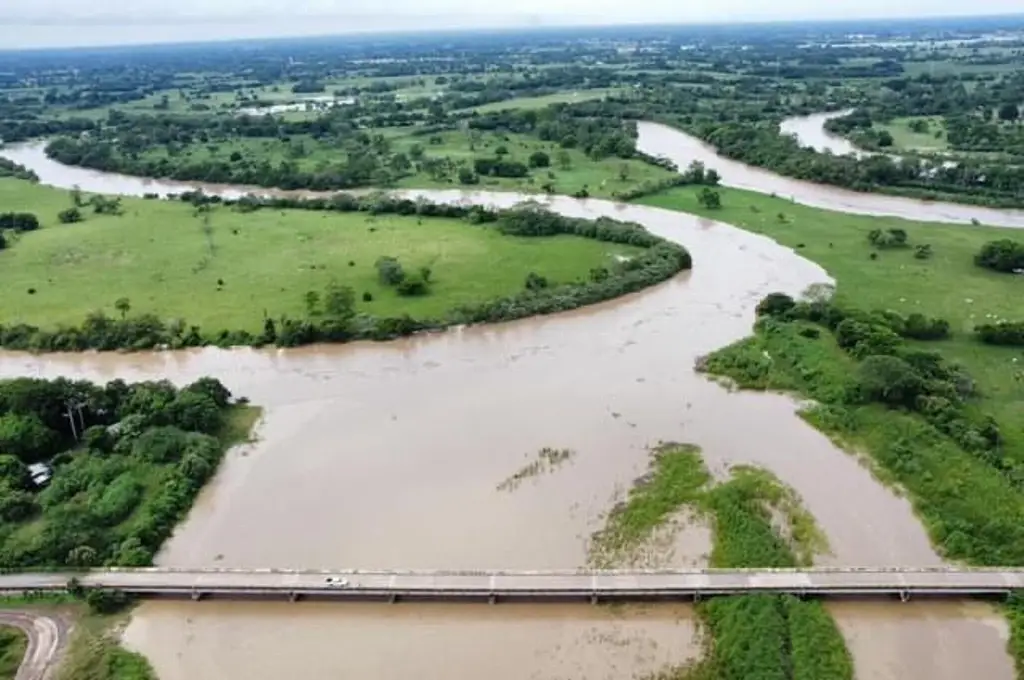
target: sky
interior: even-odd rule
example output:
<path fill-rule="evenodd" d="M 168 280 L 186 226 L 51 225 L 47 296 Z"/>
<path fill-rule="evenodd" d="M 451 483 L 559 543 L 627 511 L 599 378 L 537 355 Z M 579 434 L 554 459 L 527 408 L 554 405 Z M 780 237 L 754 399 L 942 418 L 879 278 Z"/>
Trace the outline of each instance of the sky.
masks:
<path fill-rule="evenodd" d="M 695 2 L 680 0 L 519 0 L 508 2 L 481 0 L 0 0 L 0 49 L 217 40 L 221 39 L 336 34 L 365 32 L 535 26 L 588 25 L 631 23 L 696 23 L 711 22 L 1010 14 L 1024 11 L 1022 0 L 898 0 L 722 0 Z"/>

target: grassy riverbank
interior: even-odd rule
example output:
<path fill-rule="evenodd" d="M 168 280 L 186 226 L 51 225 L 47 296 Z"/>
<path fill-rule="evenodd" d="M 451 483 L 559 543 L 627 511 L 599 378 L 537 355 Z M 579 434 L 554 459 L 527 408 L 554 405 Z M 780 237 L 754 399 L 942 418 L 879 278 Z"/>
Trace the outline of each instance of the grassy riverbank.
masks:
<path fill-rule="evenodd" d="M 156 673 L 145 656 L 122 647 L 120 640 L 121 632 L 127 623 L 127 614 L 102 615 L 90 613 L 83 609 L 77 617 L 66 654 L 57 674 L 56 680 L 157 680 Z"/>
<path fill-rule="evenodd" d="M 919 383 L 927 401 L 897 405 L 889 388 L 879 396 L 869 397 L 876 375 L 868 370 L 856 347 L 843 349 L 826 323 L 803 320 L 759 323 L 756 335 L 713 354 L 703 366 L 710 373 L 728 376 L 744 388 L 782 390 L 813 399 L 819 404 L 805 412 L 803 417 L 849 450 L 866 455 L 878 477 L 905 489 L 935 544 L 947 558 L 980 565 L 1024 565 L 1024 496 L 1019 487 L 1024 463 L 1024 386 L 1020 350 L 982 344 L 969 334 L 973 326 L 997 318 L 1020 319 L 1018 277 L 996 274 L 975 266 L 972 259 L 985 241 L 1016 236 L 1014 231 L 974 226 L 941 225 L 843 215 L 794 205 L 781 200 L 733 190 L 723 192 L 724 208 L 708 215 L 769 236 L 823 265 L 837 281 L 835 307 L 853 310 L 890 310 L 943 318 L 951 323 L 952 338 L 924 343 L 905 339 L 873 352 L 923 362 L 918 369 L 936 377 L 948 369 L 931 369 L 925 352 L 934 352 L 948 367 L 961 366 L 972 381 L 961 380 L 960 390 L 972 388 L 965 396 L 956 397 L 949 409 L 935 411 L 934 391 L 943 389 L 943 378 L 931 377 Z M 912 249 L 882 250 L 874 258 L 866 234 L 872 229 L 905 228 L 912 244 L 930 244 L 935 254 L 931 259 L 915 259 Z M 1017 600 L 1007 606 L 1012 630 L 1010 648 L 1020 672 L 1024 672 L 1024 606 Z M 647 199 L 650 204 L 690 211 L 700 211 L 684 191 Z M 907 374 L 912 383 L 922 378 Z"/>
<path fill-rule="evenodd" d="M 655 529 L 680 510 L 688 510 L 709 521 L 714 529 L 710 566 L 725 568 L 754 567 L 790 567 L 811 563 L 813 555 L 828 548 L 812 517 L 803 510 L 796 495 L 766 471 L 747 467 L 734 468 L 729 480 L 714 484 L 695 446 L 667 444 L 653 450 L 650 472 L 635 485 L 624 502 L 610 513 L 605 528 L 595 536 L 593 552 L 602 566 L 613 566 L 621 555 L 649 538 Z M 713 599 L 697 608 L 706 633 L 705 658 L 691 665 L 663 670 L 654 677 L 658 680 L 850 680 L 853 676 L 852 661 L 836 625 L 820 603 L 804 602 L 789 596 L 756 595 Z"/>
<path fill-rule="evenodd" d="M 522 291 L 527 274 L 534 272 L 553 285 L 586 279 L 591 270 L 639 252 L 636 248 L 570 236 L 527 238 L 506 235 L 456 219 L 289 210 L 262 210 L 245 214 L 225 207 L 213 208 L 207 224 L 188 203 L 124 199 L 121 216 L 88 214 L 81 224 L 59 224 L 56 214 L 72 205 L 68 192 L 15 180 L 0 180 L 0 204 L 4 211 L 35 212 L 43 226 L 12 239 L 0 254 L 0 283 L 7 292 L 0 301 L 0 312 L 5 324 L 20 322 L 51 328 L 61 324 L 80 324 L 87 314 L 101 309 L 114 318 L 121 316 L 114 303 L 126 297 L 132 313 L 154 313 L 163 319 L 182 318 L 212 332 L 220 329 L 261 331 L 265 314 L 306 317 L 305 292 L 323 291 L 332 280 L 354 289 L 356 312 L 386 317 L 408 314 L 418 319 L 437 316 L 460 305 L 476 304 Z M 405 297 L 381 283 L 375 264 L 381 256 L 397 257 L 407 271 L 431 267 L 431 294 Z"/>
<path fill-rule="evenodd" d="M 974 326 L 994 319 L 1024 319 L 1019 301 L 1021 280 L 974 266 L 973 258 L 985 242 L 1018 236 L 1019 231 L 974 225 L 950 225 L 844 214 L 798 205 L 786 200 L 735 189 L 721 189 L 722 210 L 707 210 L 698 204 L 694 190 L 680 189 L 637 201 L 644 204 L 698 214 L 762 234 L 797 250 L 800 255 L 823 266 L 837 282 L 836 302 L 858 308 L 893 310 L 905 315 L 915 312 L 947 320 L 951 323 L 952 338 L 938 343 L 911 343 L 919 347 L 936 350 L 948 359 L 961 363 L 978 383 L 980 394 L 977 407 L 994 416 L 1002 428 L 1007 456 L 1024 463 L 1024 359 L 1018 349 L 979 344 L 972 336 Z M 871 229 L 906 229 L 911 245 L 930 244 L 934 256 L 923 260 L 914 258 L 913 248 L 876 251 L 867 240 Z"/>

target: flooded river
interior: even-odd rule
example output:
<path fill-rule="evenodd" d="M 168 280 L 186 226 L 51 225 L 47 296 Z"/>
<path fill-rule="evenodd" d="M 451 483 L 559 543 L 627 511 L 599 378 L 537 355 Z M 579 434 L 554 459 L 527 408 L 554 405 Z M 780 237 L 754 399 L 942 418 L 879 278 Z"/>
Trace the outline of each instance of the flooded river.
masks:
<path fill-rule="evenodd" d="M 755 305 L 769 291 L 801 292 L 809 284 L 828 280 L 822 269 L 771 241 L 720 223 L 651 208 L 554 197 L 548 206 L 567 215 L 632 219 L 691 249 L 695 270 L 643 293 L 567 314 L 376 344 L 321 346 L 292 350 L 212 349 L 166 353 L 45 355 L 0 353 L 0 375 L 76 376 L 98 380 L 168 378 L 180 383 L 210 374 L 266 409 L 257 444 L 233 452 L 160 557 L 162 564 L 331 568 L 572 568 L 585 564 L 589 535 L 646 465 L 648 447 L 663 439 L 698 443 L 715 473 L 736 462 L 763 465 L 796 489 L 829 537 L 833 553 L 820 563 L 851 565 L 932 565 L 940 562 L 906 502 L 877 484 L 863 467 L 798 418 L 791 400 L 775 395 L 730 392 L 693 374 L 694 359 L 749 333 Z M 686 607 L 610 610 L 568 606 L 369 606 L 147 603 L 138 610 L 127 632 L 128 642 L 151 658 L 163 680 L 270 680 L 288 672 L 302 677 L 473 678 L 483 673 L 512 678 L 628 678 L 696 655 L 692 614 Z M 987 678 L 1013 678 L 1000 619 L 986 608 L 919 604 L 879 607 L 834 607 L 863 678 L 939 680 L 981 672 Z M 180 192 L 181 186 L 64 167 L 46 160 L 38 147 L 24 146 L 2 152 L 36 170 L 45 183 L 111 193 Z M 545 447 L 570 448 L 577 454 L 560 468 L 509 490 L 497 489 Z M 644 123 L 640 143 L 678 160 L 703 146 L 677 132 Z M 681 531 L 673 555 L 654 565 L 694 564 L 708 549 L 706 532 Z M 432 199 L 511 205 L 522 196 L 418 191 Z M 703 158 L 732 184 L 744 175 L 718 160 Z M 935 644 L 954 662 L 936 664 Z"/>

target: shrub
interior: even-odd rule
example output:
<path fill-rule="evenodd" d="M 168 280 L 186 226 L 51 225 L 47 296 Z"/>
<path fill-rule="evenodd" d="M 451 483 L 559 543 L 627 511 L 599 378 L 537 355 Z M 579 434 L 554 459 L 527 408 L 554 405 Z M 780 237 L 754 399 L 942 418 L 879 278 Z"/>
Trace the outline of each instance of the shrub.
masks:
<path fill-rule="evenodd" d="M 544 289 L 548 287 L 549 283 L 546 277 L 539 275 L 534 272 L 530 272 L 527 276 L 524 285 L 527 290 L 535 291 Z"/>
<path fill-rule="evenodd" d="M 930 259 L 933 255 L 932 247 L 928 244 L 921 244 L 914 247 L 914 257 L 921 260 Z"/>
<path fill-rule="evenodd" d="M 722 207 L 721 198 L 719 192 L 704 186 L 698 194 L 698 203 L 705 208 L 711 210 L 719 209 Z"/>
<path fill-rule="evenodd" d="M 1007 239 L 1002 239 L 985 243 L 975 258 L 976 265 L 999 272 L 1010 273 L 1020 270 L 1024 270 L 1024 244 Z"/>
<path fill-rule="evenodd" d="M 889 229 L 884 231 L 880 229 L 872 229 L 868 235 L 868 241 L 874 246 L 878 248 L 902 248 L 908 246 L 908 235 L 906 231 L 902 229 Z"/>
<path fill-rule="evenodd" d="M 0 229 L 9 229 L 20 232 L 31 231 L 38 229 L 40 225 L 38 218 L 33 213 L 17 213 L 9 212 L 7 213 L 0 213 Z"/>
<path fill-rule="evenodd" d="M 396 286 L 396 290 L 399 295 L 407 297 L 423 296 L 429 294 L 429 285 L 428 281 L 424 279 L 421 273 L 404 277 Z"/>
<path fill-rule="evenodd" d="M 862 394 L 866 399 L 894 406 L 913 407 L 917 398 L 924 391 L 924 382 L 921 377 L 906 361 L 894 356 L 874 355 L 865 358 L 858 367 L 858 386 Z"/>
<path fill-rule="evenodd" d="M 550 166 L 550 157 L 547 153 L 538 150 L 531 154 L 529 158 L 529 166 L 532 168 L 545 168 Z"/>
<path fill-rule="evenodd" d="M 68 224 L 81 222 L 83 218 L 81 211 L 76 207 L 72 207 L 60 212 L 58 215 L 58 220 L 63 224 Z"/>
<path fill-rule="evenodd" d="M 776 292 L 768 295 L 757 305 L 757 316 L 781 316 L 787 313 L 795 307 L 796 303 L 792 297 L 783 293 Z"/>
<path fill-rule="evenodd" d="M 401 283 L 406 277 L 404 270 L 399 262 L 396 258 L 389 256 L 382 256 L 376 261 L 375 266 L 378 272 L 378 278 L 383 285 L 392 286 L 396 286 Z"/>
<path fill-rule="evenodd" d="M 1024 322 L 1001 321 L 994 324 L 987 324 L 976 326 L 975 331 L 981 341 L 987 344 L 1009 346 L 1024 346 Z"/>

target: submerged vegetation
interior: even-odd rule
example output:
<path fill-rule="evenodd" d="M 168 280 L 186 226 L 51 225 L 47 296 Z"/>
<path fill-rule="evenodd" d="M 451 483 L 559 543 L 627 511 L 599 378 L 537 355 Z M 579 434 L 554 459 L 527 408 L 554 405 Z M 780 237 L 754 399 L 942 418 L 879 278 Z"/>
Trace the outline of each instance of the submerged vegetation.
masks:
<path fill-rule="evenodd" d="M 553 472 L 575 457 L 576 452 L 570 449 L 556 449 L 545 447 L 538 452 L 535 459 L 499 484 L 496 490 L 510 492 L 516 490 L 525 480 Z"/>
<path fill-rule="evenodd" d="M 614 566 L 629 548 L 648 538 L 653 530 L 675 513 L 687 508 L 709 519 L 713 525 L 712 567 L 729 568 L 756 567 L 779 568 L 810 564 L 813 555 L 828 548 L 824 538 L 793 492 L 766 471 L 748 467 L 734 468 L 728 481 L 713 483 L 696 447 L 676 444 L 663 444 L 653 449 L 650 472 L 638 481 L 625 500 L 610 513 L 605 528 L 595 535 L 592 559 L 602 566 Z M 664 670 L 653 676 L 658 680 L 853 680 L 853 664 L 840 633 L 821 603 L 803 601 L 791 596 L 753 595 L 715 598 L 697 606 L 706 634 L 705 657 L 692 665 Z M 785 530 L 774 522 L 775 515 L 784 517 Z"/>

